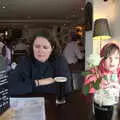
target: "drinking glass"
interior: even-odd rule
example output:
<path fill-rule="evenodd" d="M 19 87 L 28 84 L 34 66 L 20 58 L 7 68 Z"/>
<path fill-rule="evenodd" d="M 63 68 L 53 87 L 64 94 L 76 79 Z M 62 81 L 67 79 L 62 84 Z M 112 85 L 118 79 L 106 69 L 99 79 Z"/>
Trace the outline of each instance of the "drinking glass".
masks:
<path fill-rule="evenodd" d="M 62 104 L 66 103 L 65 94 L 65 86 L 67 79 L 66 77 L 55 77 L 56 85 L 57 92 L 56 95 L 56 104 Z"/>

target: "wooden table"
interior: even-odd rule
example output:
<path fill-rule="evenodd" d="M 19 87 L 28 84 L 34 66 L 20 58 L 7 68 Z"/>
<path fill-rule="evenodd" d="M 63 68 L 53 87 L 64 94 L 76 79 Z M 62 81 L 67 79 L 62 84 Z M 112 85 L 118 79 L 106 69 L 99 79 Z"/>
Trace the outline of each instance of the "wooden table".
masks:
<path fill-rule="evenodd" d="M 40 97 L 44 96 L 45 97 L 45 101 L 46 115 L 46 120 L 90 120 L 90 106 L 87 104 L 86 103 L 83 98 L 81 94 L 80 95 L 80 91 L 74 91 L 72 94 L 67 97 L 67 103 L 60 105 L 56 105 L 55 101 L 56 99 L 56 98 L 55 94 L 49 94 L 45 95 L 37 94 L 33 94 L 25 95 L 25 97 L 37 97 L 41 96 Z"/>
<path fill-rule="evenodd" d="M 67 103 L 62 105 L 56 105 L 55 102 L 55 98 L 53 99 L 48 96 L 47 98 L 46 96 L 46 110 L 47 120 L 89 120 L 89 107 L 81 97 L 80 93 L 78 92 L 74 92 L 72 95 L 67 98 Z"/>

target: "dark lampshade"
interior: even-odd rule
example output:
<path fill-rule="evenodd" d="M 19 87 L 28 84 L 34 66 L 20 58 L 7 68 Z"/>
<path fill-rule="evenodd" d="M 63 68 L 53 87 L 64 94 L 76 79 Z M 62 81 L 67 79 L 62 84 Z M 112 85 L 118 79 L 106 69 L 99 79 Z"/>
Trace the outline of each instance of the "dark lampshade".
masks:
<path fill-rule="evenodd" d="M 94 24 L 94 28 L 93 37 L 94 40 L 101 40 L 110 39 L 111 38 L 111 34 L 109 28 L 108 22 L 107 19 L 101 18 L 103 19 L 97 19 Z"/>

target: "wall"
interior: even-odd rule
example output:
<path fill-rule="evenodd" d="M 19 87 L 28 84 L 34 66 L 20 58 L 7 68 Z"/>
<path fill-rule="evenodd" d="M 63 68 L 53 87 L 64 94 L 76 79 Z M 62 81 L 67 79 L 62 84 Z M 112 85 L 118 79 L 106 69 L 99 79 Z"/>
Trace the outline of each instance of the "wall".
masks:
<path fill-rule="evenodd" d="M 59 42 L 63 48 L 65 44 L 68 40 L 68 33 L 70 33 L 70 31 L 69 26 L 65 26 L 63 23 L 63 25 L 59 26 L 61 25 L 52 25 L 48 26 L 50 25 L 43 26 L 39 27 L 41 26 L 36 27 L 38 26 L 31 26 L 33 27 L 25 25 L 23 30 L 22 33 L 22 38 L 25 38 L 27 41 L 27 43 L 31 42 L 29 41 L 32 40 L 33 37 L 36 32 L 45 31 L 46 31 L 50 34 L 48 35 L 53 38 L 57 41 L 59 41 Z M 58 31 L 58 28 L 60 28 L 60 31 Z M 61 49 L 63 49 L 62 47 Z"/>
<path fill-rule="evenodd" d="M 112 26 L 111 24 L 112 32 L 113 34 L 111 35 L 113 35 L 112 38 L 112 39 L 117 41 L 120 42 L 120 0 L 113 0 L 115 1 L 114 4 L 114 10 L 115 8 L 114 14 L 114 18 Z"/>
<path fill-rule="evenodd" d="M 86 70 L 88 66 L 87 65 L 86 59 L 89 55 L 90 54 L 92 53 L 93 49 L 93 42 L 92 37 L 93 29 L 89 31 L 86 31 L 85 34 L 85 68 Z M 86 0 L 86 3 L 89 2 L 93 3 L 92 0 Z"/>
<path fill-rule="evenodd" d="M 105 2 L 102 0 L 86 0 L 93 3 L 93 20 L 94 18 L 93 22 L 94 24 L 95 19 L 102 18 L 107 18 L 108 20 L 109 25 L 112 36 L 112 38 L 111 39 L 102 41 L 102 46 L 108 42 L 112 41 L 116 42 L 120 42 L 120 11 L 119 13 L 120 9 L 120 1 L 118 0 L 109 0 L 106 2 Z M 95 53 L 99 53 L 100 49 L 100 45 L 99 41 L 93 41 L 92 37 L 93 31 L 93 30 L 91 31 L 87 31 L 86 34 L 86 45 L 85 43 L 86 55 L 85 53 L 86 58 L 90 55 L 88 54 Z M 87 69 L 87 62 L 85 65 Z M 93 27 L 94 29 L 94 26 Z"/>
<path fill-rule="evenodd" d="M 120 38 L 119 30 L 120 26 L 120 14 L 119 12 L 120 8 L 120 4 L 118 4 L 119 0 L 109 0 L 106 2 L 105 2 L 102 0 L 94 0 L 93 4 L 95 5 L 93 5 L 94 17 L 93 16 L 95 22 L 95 19 L 102 18 L 107 18 L 108 20 L 109 25 L 112 36 L 112 38 L 108 40 L 103 40 L 102 42 L 102 46 L 108 42 L 113 41 L 117 42 Z M 100 46 L 99 41 L 93 41 L 93 53 L 99 53 L 100 49 L 99 44 Z"/>
<path fill-rule="evenodd" d="M 51 31 L 52 28 L 46 27 L 38 27 L 34 26 L 36 27 L 32 27 L 25 25 L 27 26 L 24 26 L 22 33 L 22 37 L 29 41 L 30 40 L 31 40 L 34 34 L 41 31 L 47 31 L 47 32 Z"/>
<path fill-rule="evenodd" d="M 91 54 L 93 50 L 93 46 L 92 35 L 92 31 L 87 31 L 85 34 L 85 69 L 89 68 L 88 67 L 87 64 L 88 66 L 86 59 L 89 55 L 90 54 Z"/>
<path fill-rule="evenodd" d="M 109 25 L 111 33 L 113 31 L 111 26 L 112 26 L 113 21 L 114 17 L 114 10 L 115 12 L 114 8 L 114 4 L 112 4 L 111 0 L 109 0 L 106 2 L 105 2 L 102 0 L 94 0 L 94 4 L 93 2 L 94 6 L 93 9 L 94 13 L 94 17 L 93 15 L 94 20 L 93 23 L 96 19 L 103 18 L 107 18 L 108 20 Z M 99 41 L 95 40 L 97 41 L 93 41 L 93 47 L 94 45 L 93 52 L 95 53 L 99 53 L 100 51 L 100 41 L 98 40 Z M 105 41 L 101 41 L 101 45 L 102 43 L 101 48 L 105 43 L 107 41 L 109 40 L 103 40 Z"/>

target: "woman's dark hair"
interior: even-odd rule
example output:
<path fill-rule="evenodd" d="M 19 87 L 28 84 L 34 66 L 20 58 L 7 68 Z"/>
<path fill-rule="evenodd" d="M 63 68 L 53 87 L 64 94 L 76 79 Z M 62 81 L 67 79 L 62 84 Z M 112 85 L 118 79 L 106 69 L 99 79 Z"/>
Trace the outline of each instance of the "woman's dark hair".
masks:
<path fill-rule="evenodd" d="M 53 49 L 52 53 L 51 54 L 50 58 L 53 57 L 57 56 L 55 55 L 60 55 L 61 54 L 61 50 L 59 49 L 61 48 L 58 41 L 57 42 L 54 38 L 50 37 L 49 33 L 47 32 L 37 32 L 33 37 L 33 38 L 30 44 L 30 57 L 34 57 L 33 48 L 34 41 L 35 41 L 37 37 L 42 37 L 47 39 L 50 43 Z"/>

